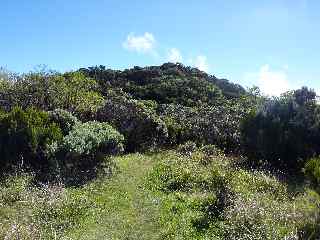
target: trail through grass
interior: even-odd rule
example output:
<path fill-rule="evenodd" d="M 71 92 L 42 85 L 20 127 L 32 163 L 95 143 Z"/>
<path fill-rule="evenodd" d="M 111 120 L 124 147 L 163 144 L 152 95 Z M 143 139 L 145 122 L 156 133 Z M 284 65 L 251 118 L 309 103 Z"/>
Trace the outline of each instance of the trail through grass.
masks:
<path fill-rule="evenodd" d="M 318 234 L 319 215 L 320 197 L 314 192 L 307 189 L 293 197 L 287 190 L 287 186 L 273 177 L 260 172 L 251 172 L 230 167 L 228 158 L 224 156 L 208 156 L 200 151 L 184 156 L 172 150 L 153 154 L 131 154 L 113 158 L 117 169 L 112 176 L 99 176 L 93 181 L 81 187 L 66 187 L 58 185 L 33 186 L 31 180 L 33 176 L 12 176 L 0 184 L 0 239 L 36 240 L 40 239 L 85 240 L 119 240 L 188 239 L 192 240 L 217 239 L 284 239 L 284 237 L 295 237 L 298 230 L 305 229 L 314 235 Z"/>
<path fill-rule="evenodd" d="M 90 210 L 87 219 L 83 219 L 81 226 L 70 232 L 68 237 L 75 239 L 158 239 L 159 226 L 157 220 L 159 211 L 157 203 L 145 186 L 145 178 L 147 174 L 151 169 L 154 163 L 154 158 L 149 158 L 144 155 L 135 154 L 117 158 L 117 164 L 119 168 L 119 173 L 107 180 L 93 183 L 87 186 L 85 190 L 88 198 L 90 198 L 95 205 Z"/>

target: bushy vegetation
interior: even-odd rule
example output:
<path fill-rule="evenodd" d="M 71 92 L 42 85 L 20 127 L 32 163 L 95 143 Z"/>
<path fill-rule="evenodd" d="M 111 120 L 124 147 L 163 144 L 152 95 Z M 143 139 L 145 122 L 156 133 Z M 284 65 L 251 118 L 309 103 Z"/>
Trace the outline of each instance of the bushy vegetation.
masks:
<path fill-rule="evenodd" d="M 95 80 L 86 77 L 79 72 L 70 72 L 62 74 L 51 71 L 43 71 L 33 72 L 21 75 L 14 75 L 9 78 L 5 78 L 1 79 L 1 87 L 0 91 L 1 103 L 1 108 L 8 110 L 15 106 L 19 106 L 24 109 L 28 107 L 33 107 L 45 110 L 53 110 L 59 108 L 74 112 L 82 116 L 86 116 L 94 113 L 103 101 L 103 97 L 97 91 L 97 85 Z"/>
<path fill-rule="evenodd" d="M 198 104 L 215 103 L 216 99 L 220 98 L 221 94 L 227 98 L 236 98 L 246 93 L 245 89 L 239 85 L 232 83 L 225 79 L 219 79 L 214 76 L 211 76 L 195 68 L 187 67 L 180 64 L 166 63 L 160 66 L 152 66 L 143 68 L 136 67 L 122 71 L 116 71 L 108 69 L 104 66 L 98 66 L 80 69 L 86 76 L 97 79 L 102 89 L 106 89 L 110 86 L 118 88 L 122 88 L 125 92 L 132 94 L 135 98 L 144 99 L 151 99 L 161 103 L 170 103 L 181 104 L 189 106 L 193 106 Z"/>
<path fill-rule="evenodd" d="M 115 129 L 107 123 L 93 122 L 87 122 L 85 123 L 80 123 L 74 126 L 72 130 L 57 145 L 56 143 L 50 146 L 51 155 L 52 161 L 54 161 L 56 165 L 55 169 L 60 177 L 68 184 L 81 184 L 96 176 L 99 169 L 97 169 L 103 161 L 106 161 L 105 158 L 112 155 L 117 155 L 123 151 L 123 145 L 124 137 Z"/>
<path fill-rule="evenodd" d="M 305 169 L 304 170 L 307 177 L 311 182 L 311 183 L 318 191 L 320 194 L 320 159 L 318 158 L 313 158 L 309 160 L 308 160 L 305 165 Z"/>
<path fill-rule="evenodd" d="M 320 153 L 319 143 L 320 139 L 320 124 L 319 106 L 315 100 L 316 93 L 306 88 L 302 89 L 288 93 L 278 99 L 269 100 L 256 112 L 252 112 L 250 116 L 244 121 L 242 128 L 242 134 L 243 144 L 246 154 L 254 161 L 264 160 L 276 167 L 284 169 L 293 170 L 301 169 L 304 165 L 305 160 Z"/>
<path fill-rule="evenodd" d="M 164 143 L 167 137 L 167 128 L 164 122 L 158 117 L 154 109 L 156 104 L 153 102 L 141 101 L 133 99 L 122 92 L 118 93 L 114 91 L 109 91 L 104 106 L 100 108 L 97 114 L 97 119 L 100 121 L 105 121 L 110 123 L 118 129 L 125 136 L 126 142 L 126 151 L 138 151 L 156 147 Z"/>
<path fill-rule="evenodd" d="M 242 119 L 247 114 L 246 109 L 238 108 L 229 103 L 225 103 L 221 105 L 195 108 L 186 107 L 181 105 L 160 105 L 158 111 L 161 117 L 168 127 L 169 137 L 170 142 L 175 145 L 189 141 L 193 141 L 199 144 L 214 144 L 225 150 L 231 151 L 235 151 L 239 150 L 240 144 L 240 124 Z"/>
<path fill-rule="evenodd" d="M 120 152 L 123 150 L 122 141 L 124 140 L 122 135 L 116 130 L 107 123 L 93 122 L 88 122 L 76 125 L 69 133 L 68 135 L 64 137 L 62 141 L 58 147 L 58 151 L 62 151 L 67 154 L 76 157 L 83 155 L 100 154 L 98 153 L 111 154 L 115 154 Z"/>
<path fill-rule="evenodd" d="M 49 165 L 48 150 L 48 146 L 62 139 L 62 133 L 58 125 L 51 121 L 48 114 L 46 112 L 40 111 L 30 108 L 25 111 L 20 108 L 14 108 L 13 110 L 7 113 L 2 113 L 0 121 L 0 140 L 1 170 L 11 170 L 15 167 L 37 170 L 48 170 Z"/>
<path fill-rule="evenodd" d="M 168 239 L 256 239 L 273 239 L 296 238 L 308 239 L 312 234 L 306 230 L 309 226 L 313 226 L 313 232 L 318 223 L 320 198 L 315 192 L 305 192 L 293 197 L 287 190 L 287 186 L 271 176 L 259 171 L 252 172 L 232 167 L 233 160 L 220 154 L 209 155 L 193 147 L 193 151 L 184 151 L 183 155 L 171 152 L 164 157 L 165 160 L 160 160 L 150 175 L 150 188 L 157 192 L 164 192 L 160 200 L 162 208 L 161 221 L 164 226 L 162 237 Z M 190 144 L 181 147 L 190 149 Z"/>
<path fill-rule="evenodd" d="M 50 111 L 48 112 L 51 120 L 58 124 L 64 135 L 67 135 L 72 129 L 76 124 L 80 122 L 77 117 L 76 117 L 69 112 L 65 110 L 61 109 L 54 109 L 56 110 Z"/>
<path fill-rule="evenodd" d="M 320 235 L 320 160 L 320 108 L 314 91 L 305 87 L 273 98 L 262 96 L 258 88 L 245 90 L 241 86 L 180 64 L 167 63 L 162 65 L 118 71 L 107 69 L 103 66 L 90 67 L 64 73 L 44 70 L 22 74 L 14 74 L 0 68 L 0 238 L 9 239 L 240 239 L 318 239 Z"/>

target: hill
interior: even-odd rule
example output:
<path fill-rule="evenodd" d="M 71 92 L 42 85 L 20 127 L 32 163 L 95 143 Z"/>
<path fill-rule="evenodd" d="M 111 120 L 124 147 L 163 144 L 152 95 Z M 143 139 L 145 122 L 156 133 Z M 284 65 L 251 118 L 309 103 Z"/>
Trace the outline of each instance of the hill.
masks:
<path fill-rule="evenodd" d="M 0 236 L 4 239 L 313 239 L 320 239 L 320 146 L 320 108 L 314 91 L 306 87 L 288 92 L 277 98 L 271 98 L 261 95 L 258 89 L 249 91 L 236 84 L 181 64 L 166 63 L 160 66 L 138 67 L 121 71 L 108 69 L 103 66 L 90 67 L 63 73 L 48 70 L 19 74 L 2 71 L 0 75 L 0 176 Z"/>

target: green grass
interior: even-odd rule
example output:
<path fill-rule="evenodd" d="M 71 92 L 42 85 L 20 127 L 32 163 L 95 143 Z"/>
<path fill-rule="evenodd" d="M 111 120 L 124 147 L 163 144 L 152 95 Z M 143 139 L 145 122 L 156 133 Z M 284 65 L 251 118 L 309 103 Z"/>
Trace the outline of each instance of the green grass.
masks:
<path fill-rule="evenodd" d="M 7 178 L 0 186 L 0 239 L 117 239 L 121 240 L 178 239 L 281 239 L 287 236 L 294 236 L 297 231 L 304 228 L 312 233 L 319 221 L 319 195 L 309 190 L 294 194 L 288 191 L 288 185 L 261 172 L 250 172 L 232 167 L 231 160 L 222 155 L 210 156 L 198 151 L 185 155 L 170 151 L 151 154 L 132 154 L 113 158 L 117 166 L 115 173 L 111 177 L 101 176 L 84 186 L 75 188 L 52 185 L 37 187 L 32 184 L 32 176 L 24 174 Z"/>
<path fill-rule="evenodd" d="M 160 227 L 157 221 L 158 217 L 158 206 L 156 200 L 145 186 L 145 176 L 151 169 L 154 163 L 154 159 L 150 157 L 137 154 L 132 154 L 117 159 L 117 163 L 119 168 L 119 173 L 111 179 L 106 181 L 101 181 L 93 183 L 86 187 L 85 190 L 89 197 L 95 204 L 93 211 L 84 221 L 81 227 L 68 234 L 72 239 L 158 239 L 158 230 Z"/>

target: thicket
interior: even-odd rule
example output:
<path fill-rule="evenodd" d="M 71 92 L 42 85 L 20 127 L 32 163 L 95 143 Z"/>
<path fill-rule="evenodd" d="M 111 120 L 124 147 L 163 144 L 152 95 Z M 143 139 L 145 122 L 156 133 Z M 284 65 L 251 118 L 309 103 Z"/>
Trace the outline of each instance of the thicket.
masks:
<path fill-rule="evenodd" d="M 269 100 L 256 112 L 253 111 L 243 122 L 242 127 L 242 144 L 246 154 L 254 164 L 259 164 L 260 161 L 266 162 L 274 167 L 289 170 L 300 170 L 304 165 L 306 160 L 320 154 L 320 123 L 319 106 L 316 101 L 316 96 L 315 92 L 307 88 L 303 88 L 292 92 L 289 92 L 279 98 Z"/>
<path fill-rule="evenodd" d="M 35 170 L 48 171 L 50 163 L 48 153 L 48 147 L 49 145 L 61 140 L 63 136 L 61 130 L 57 124 L 50 120 L 48 113 L 30 108 L 26 109 L 25 111 L 17 107 L 7 113 L 2 113 L 0 120 L 0 152 L 1 170 L 13 170 L 13 168 L 23 168 Z"/>
<path fill-rule="evenodd" d="M 0 160 L 2 173 L 20 170 L 25 170 L 35 172 L 38 177 L 43 180 L 53 179 L 58 180 L 68 180 L 72 179 L 76 182 L 85 177 L 86 172 L 96 173 L 97 167 L 107 156 L 119 154 L 123 151 L 123 144 L 124 138 L 118 131 L 106 123 L 92 122 L 81 123 L 77 118 L 67 111 L 59 110 L 48 112 L 38 110 L 31 108 L 24 110 L 18 107 L 14 107 L 10 112 L 0 114 L 0 152 L 1 156 Z"/>
<path fill-rule="evenodd" d="M 123 150 L 123 145 L 124 137 L 115 129 L 107 123 L 102 123 L 94 121 L 92 122 L 80 123 L 76 124 L 73 128 L 61 141 L 50 146 L 50 152 L 52 160 L 56 165 L 54 169 L 57 175 L 62 178 L 63 182 L 69 184 L 81 184 L 97 176 L 101 163 L 106 162 L 106 158 L 112 155 L 120 154 Z M 106 166 L 107 173 L 110 173 L 111 167 L 113 166 Z"/>
<path fill-rule="evenodd" d="M 79 69 L 87 76 L 96 79 L 101 87 L 101 89 L 106 89 L 110 87 L 122 88 L 126 92 L 132 94 L 135 98 L 144 99 L 151 99 L 161 103 L 171 103 L 193 105 L 198 104 L 215 103 L 215 100 L 222 95 L 228 99 L 237 98 L 247 93 L 246 90 L 238 84 L 232 83 L 225 79 L 219 79 L 212 75 L 209 75 L 195 68 L 185 66 L 181 64 L 166 63 L 160 66 L 151 66 L 142 68 L 137 66 L 131 69 L 127 69 L 123 71 L 116 71 L 101 65 L 87 68 Z"/>
<path fill-rule="evenodd" d="M 1 101 L 0 104 L 1 108 L 8 111 L 14 107 L 18 106 L 24 109 L 32 107 L 47 111 L 49 110 L 62 109 L 75 113 L 82 117 L 93 114 L 103 103 L 103 97 L 97 90 L 97 85 L 96 80 L 87 77 L 79 72 L 69 72 L 62 74 L 53 71 L 45 70 L 41 71 L 33 72 L 26 74 L 19 75 L 15 74 L 9 75 L 0 79 L 0 97 Z"/>
<path fill-rule="evenodd" d="M 97 113 L 97 118 L 99 121 L 108 122 L 118 129 L 125 137 L 125 144 L 126 150 L 130 152 L 135 151 L 141 151 L 160 146 L 165 143 L 168 135 L 167 128 L 165 124 L 156 113 L 155 109 L 156 103 L 151 101 L 146 101 L 136 100 L 121 91 L 114 91 L 110 90 L 105 96 L 106 100 L 103 107 L 100 108 Z"/>

